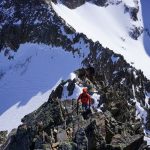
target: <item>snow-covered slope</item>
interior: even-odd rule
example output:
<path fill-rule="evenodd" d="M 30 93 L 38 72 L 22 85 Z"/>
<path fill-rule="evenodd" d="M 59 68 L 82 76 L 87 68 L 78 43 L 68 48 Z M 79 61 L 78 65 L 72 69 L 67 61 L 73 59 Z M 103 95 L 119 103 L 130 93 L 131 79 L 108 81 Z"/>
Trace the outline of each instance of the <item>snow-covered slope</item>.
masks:
<path fill-rule="evenodd" d="M 90 38 L 94 41 L 98 41 L 105 47 L 111 48 L 114 52 L 122 54 L 128 62 L 133 64 L 137 69 L 141 69 L 148 78 L 150 78 L 150 70 L 149 72 L 150 60 L 149 55 L 150 39 L 147 35 L 145 31 L 142 27 L 148 28 L 147 24 L 149 24 L 148 17 L 149 12 L 148 7 L 150 4 L 149 0 L 146 2 L 123 0 L 123 2 L 118 5 L 110 5 L 106 7 L 100 7 L 88 2 L 81 6 L 77 8 L 72 10 L 60 3 L 56 4 L 52 4 L 54 9 L 58 14 L 60 16 L 70 25 L 78 32 L 86 34 L 88 38 Z M 144 34 L 142 34 L 138 37 L 138 41 L 130 37 L 130 31 L 136 27 L 140 27 L 144 32 Z M 139 9 L 138 16 L 137 14 L 138 19 L 137 21 L 133 20 L 131 16 L 130 11 L 126 11 L 126 7 L 124 6 L 128 6 L 130 8 L 135 8 Z M 141 62 L 142 59 L 142 64 Z"/>
<path fill-rule="evenodd" d="M 9 61 L 6 56 L 2 53 L 0 55 L 0 69 L 1 77 L 0 86 L 0 130 L 10 130 L 16 127 L 21 123 L 21 119 L 27 114 L 33 111 L 43 104 L 46 100 L 47 101 L 52 89 L 63 79 L 66 79 L 69 74 L 73 71 L 81 67 L 81 63 L 82 59 L 77 56 L 73 57 L 72 53 L 64 51 L 64 49 L 60 47 L 51 47 L 44 45 L 32 44 L 26 43 L 28 44 L 22 44 L 19 49 L 17 53 L 12 53 L 8 55 L 15 57 Z"/>

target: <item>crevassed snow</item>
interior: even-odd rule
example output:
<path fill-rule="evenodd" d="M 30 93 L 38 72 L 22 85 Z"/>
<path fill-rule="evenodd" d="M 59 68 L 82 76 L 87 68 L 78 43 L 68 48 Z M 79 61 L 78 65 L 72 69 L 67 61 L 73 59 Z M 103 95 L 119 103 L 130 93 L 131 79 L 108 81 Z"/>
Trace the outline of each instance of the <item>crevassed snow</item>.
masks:
<path fill-rule="evenodd" d="M 149 1 L 144 2 L 139 0 L 123 0 L 123 2 L 118 5 L 110 5 L 107 7 L 100 7 L 95 5 L 91 3 L 86 3 L 83 5 L 77 8 L 72 10 L 60 3 L 56 4 L 52 3 L 52 5 L 54 9 L 57 13 L 60 16 L 71 26 L 78 32 L 83 33 L 89 38 L 90 38 L 94 41 L 98 41 L 105 47 L 107 47 L 113 50 L 114 52 L 122 54 L 124 56 L 128 63 L 132 63 L 132 65 L 138 69 L 141 69 L 148 78 L 150 79 L 150 70 L 148 69 L 150 65 L 150 58 L 148 54 L 148 49 L 150 46 L 150 38 L 146 35 L 141 35 L 138 40 L 136 40 L 132 39 L 129 35 L 130 27 L 131 29 L 134 25 L 138 27 L 144 26 L 145 28 L 145 24 L 149 24 L 145 20 L 149 18 L 148 13 L 145 13 L 145 18 L 143 18 L 143 6 L 146 6 L 145 2 L 146 3 L 150 3 Z M 125 12 L 124 4 L 125 4 L 131 7 L 136 7 L 138 1 L 139 5 L 138 21 L 134 21 L 130 18 L 130 14 Z M 140 60 L 144 60 L 142 62 L 142 64 Z M 148 9 L 149 4 L 147 8 Z"/>
<path fill-rule="evenodd" d="M 80 58 L 76 53 L 75 58 L 71 52 L 64 51 L 61 47 L 50 47 L 50 46 L 26 43 L 21 45 L 17 53 L 12 53 L 15 59 L 9 60 L 5 57 L 3 53 L 0 53 L 0 70 L 3 74 L 0 80 L 0 130 L 6 130 L 10 131 L 13 128 L 17 127 L 20 123 L 22 117 L 38 108 L 43 103 L 48 100 L 49 94 L 56 84 L 56 83 L 65 78 L 70 74 L 70 78 L 74 78 L 74 75 L 70 73 L 77 69 L 81 67 L 81 62 L 83 58 Z"/>

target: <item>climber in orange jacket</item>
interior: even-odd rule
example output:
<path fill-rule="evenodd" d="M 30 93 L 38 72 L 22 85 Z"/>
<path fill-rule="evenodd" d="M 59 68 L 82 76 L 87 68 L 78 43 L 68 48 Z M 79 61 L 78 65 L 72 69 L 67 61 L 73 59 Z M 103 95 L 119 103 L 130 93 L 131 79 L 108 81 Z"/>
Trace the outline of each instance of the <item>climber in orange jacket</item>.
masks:
<path fill-rule="evenodd" d="M 86 109 L 90 108 L 91 102 L 91 97 L 88 93 L 87 88 L 83 88 L 83 91 L 79 96 L 77 100 L 78 106 L 81 101 L 82 105 L 82 109 L 84 110 L 88 110 Z"/>

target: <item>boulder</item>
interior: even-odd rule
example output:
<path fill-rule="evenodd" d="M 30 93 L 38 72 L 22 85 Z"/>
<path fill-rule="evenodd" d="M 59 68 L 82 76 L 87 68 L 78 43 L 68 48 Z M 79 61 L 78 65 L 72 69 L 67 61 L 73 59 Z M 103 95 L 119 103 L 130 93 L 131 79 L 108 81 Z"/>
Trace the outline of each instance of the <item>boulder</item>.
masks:
<path fill-rule="evenodd" d="M 142 144 L 143 144 L 143 140 L 144 136 L 141 135 L 129 136 L 124 137 L 124 136 L 117 134 L 116 135 L 112 137 L 112 139 L 111 143 L 112 147 L 117 147 L 121 149 L 119 150 L 135 150 L 139 149 Z"/>

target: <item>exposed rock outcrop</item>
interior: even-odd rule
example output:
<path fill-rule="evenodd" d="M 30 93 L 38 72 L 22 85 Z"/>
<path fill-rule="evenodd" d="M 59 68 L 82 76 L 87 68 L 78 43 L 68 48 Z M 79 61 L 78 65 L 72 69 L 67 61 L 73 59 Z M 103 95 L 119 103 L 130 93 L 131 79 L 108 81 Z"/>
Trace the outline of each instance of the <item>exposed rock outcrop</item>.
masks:
<path fill-rule="evenodd" d="M 72 9 L 73 9 L 82 5 L 87 1 L 85 0 L 61 0 L 62 3 L 68 7 Z"/>
<path fill-rule="evenodd" d="M 0 131 L 0 145 L 4 144 L 6 142 L 7 136 L 7 131 Z"/>
<path fill-rule="evenodd" d="M 112 0 L 58 0 L 60 1 L 56 0 L 51 0 L 55 3 L 59 3 L 60 2 L 67 6 L 68 8 L 73 9 L 74 9 L 86 3 L 87 2 L 89 2 L 101 7 L 107 7 L 109 4 L 114 5 L 114 4 L 117 5 L 121 3 L 123 1 L 119 0 L 114 0 L 116 1 Z"/>
<path fill-rule="evenodd" d="M 124 5 L 125 9 L 125 12 L 128 12 L 130 14 L 131 20 L 132 18 L 135 22 L 136 21 L 138 20 L 138 16 L 137 18 L 139 10 L 139 6 L 137 4 L 137 8 L 135 7 L 130 7 L 126 5 Z"/>
<path fill-rule="evenodd" d="M 134 27 L 130 29 L 129 34 L 133 39 L 138 40 L 139 36 L 143 33 L 144 29 L 143 27 L 139 27 L 133 26 Z"/>
<path fill-rule="evenodd" d="M 142 120 L 136 119 L 135 117 L 136 113 L 134 103 L 129 105 L 124 99 L 125 95 L 121 95 L 124 97 L 117 97 L 116 95 L 119 89 L 115 91 L 109 91 L 112 87 L 106 87 L 105 83 L 101 82 L 99 79 L 100 76 L 92 67 L 87 69 L 81 69 L 76 71 L 77 78 L 73 80 L 63 81 L 52 93 L 49 98 L 49 100 L 38 109 L 32 113 L 25 116 L 22 120 L 23 124 L 18 127 L 16 134 L 12 135 L 7 141 L 9 141 L 7 147 L 6 145 L 5 150 L 15 150 L 19 149 L 26 150 L 30 149 L 31 150 L 37 149 L 46 150 L 56 149 L 63 150 L 67 149 L 72 150 L 80 149 L 87 150 L 85 149 L 93 150 L 93 149 L 97 150 L 101 149 L 106 150 L 112 149 L 111 150 L 121 149 L 126 150 L 136 150 L 146 146 L 146 142 L 144 142 L 144 135 L 142 127 Z M 89 112 L 81 112 L 77 115 L 76 100 L 69 100 L 63 101 L 61 100 L 62 96 L 58 91 L 58 87 L 64 87 L 67 82 L 72 83 L 85 85 L 88 84 L 87 80 L 91 82 L 95 87 L 98 93 L 103 93 L 105 90 L 106 98 L 103 102 L 103 112 L 96 112 L 97 108 L 101 108 L 102 104 L 98 104 L 96 108 Z M 68 92 L 75 86 L 72 84 L 72 86 L 68 84 Z M 58 92 L 60 99 L 56 98 Z"/>

